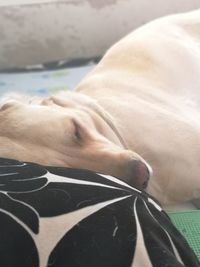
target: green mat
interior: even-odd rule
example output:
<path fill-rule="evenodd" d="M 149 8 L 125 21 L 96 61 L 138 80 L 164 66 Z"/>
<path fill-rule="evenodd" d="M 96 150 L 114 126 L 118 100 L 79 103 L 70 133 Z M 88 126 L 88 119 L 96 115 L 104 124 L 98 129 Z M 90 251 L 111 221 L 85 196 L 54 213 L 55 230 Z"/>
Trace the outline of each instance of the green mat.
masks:
<path fill-rule="evenodd" d="M 193 249 L 199 259 L 200 259 L 200 211 L 198 210 L 194 211 L 174 212 L 168 212 L 168 214 L 170 217 L 172 221 L 179 230 L 185 237 L 188 242 Z"/>

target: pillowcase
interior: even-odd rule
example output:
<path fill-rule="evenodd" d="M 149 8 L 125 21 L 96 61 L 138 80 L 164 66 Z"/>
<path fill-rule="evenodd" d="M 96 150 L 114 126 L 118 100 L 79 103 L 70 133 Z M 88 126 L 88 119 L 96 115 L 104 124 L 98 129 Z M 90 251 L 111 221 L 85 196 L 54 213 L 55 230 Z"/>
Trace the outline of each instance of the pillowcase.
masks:
<path fill-rule="evenodd" d="M 199 262 L 185 240 L 171 222 L 169 218 L 156 201 L 147 194 L 113 177 L 100 174 L 85 170 L 55 167 L 46 167 L 31 163 L 21 162 L 14 160 L 0 158 L 0 266 L 13 267 L 44 267 L 48 266 L 55 267 L 136 267 L 151 266 L 155 267 L 172 266 L 198 267 Z"/>

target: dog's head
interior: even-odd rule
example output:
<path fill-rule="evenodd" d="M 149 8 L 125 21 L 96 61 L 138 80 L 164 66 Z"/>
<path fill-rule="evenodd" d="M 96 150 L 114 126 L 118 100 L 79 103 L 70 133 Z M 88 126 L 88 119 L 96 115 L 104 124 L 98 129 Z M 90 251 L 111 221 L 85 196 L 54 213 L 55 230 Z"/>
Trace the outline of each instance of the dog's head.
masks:
<path fill-rule="evenodd" d="M 26 103 L 18 101 L 10 101 L 3 105 L 0 110 L 0 157 L 5 157 L 12 158 L 24 161 L 29 161 L 47 165 L 62 166 L 87 169 L 115 176 L 124 180 L 135 186 L 145 187 L 149 178 L 150 172 L 150 168 L 146 162 L 136 153 L 124 148 L 119 135 L 113 127 L 112 119 L 107 116 L 97 104 L 89 98 L 77 93 L 72 93 L 62 96 L 52 97 L 36 103 Z"/>

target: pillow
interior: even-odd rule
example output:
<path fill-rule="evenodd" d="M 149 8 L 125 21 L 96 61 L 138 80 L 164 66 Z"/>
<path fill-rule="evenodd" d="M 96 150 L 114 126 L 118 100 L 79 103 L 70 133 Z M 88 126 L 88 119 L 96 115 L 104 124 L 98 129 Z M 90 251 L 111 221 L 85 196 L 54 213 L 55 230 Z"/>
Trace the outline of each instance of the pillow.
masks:
<path fill-rule="evenodd" d="M 170 266 L 178 266 L 195 267 L 199 266 L 199 262 L 185 240 L 171 222 L 169 218 L 156 201 L 147 194 L 113 177 L 100 174 L 85 170 L 56 167 L 46 167 L 35 164 L 0 158 L 0 266 L 11 267 L 44 267 L 48 266 L 55 267 L 134 267 L 153 266 L 157 267 Z"/>
<path fill-rule="evenodd" d="M 107 49 L 118 40 L 134 29 L 154 19 L 168 14 L 177 13 L 188 11 L 199 7 L 199 0 L 175 0 L 162 1 L 158 0 L 128 1 L 124 1 L 110 0 L 106 1 L 92 0 L 31 0 L 0 0 L 0 34 L 1 38 L 0 47 L 0 69 L 19 68 L 29 65 L 39 64 L 47 62 L 53 62 L 59 60 L 67 60 L 87 58 L 92 58 L 103 55 Z"/>

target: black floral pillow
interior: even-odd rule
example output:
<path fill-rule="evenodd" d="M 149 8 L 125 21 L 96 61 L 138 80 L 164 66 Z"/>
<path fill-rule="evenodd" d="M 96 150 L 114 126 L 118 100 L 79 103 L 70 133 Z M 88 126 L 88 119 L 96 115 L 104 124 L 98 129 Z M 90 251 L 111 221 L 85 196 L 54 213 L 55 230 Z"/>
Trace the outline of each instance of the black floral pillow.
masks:
<path fill-rule="evenodd" d="M 154 199 L 145 193 L 113 177 L 94 173 L 90 171 L 66 168 L 46 167 L 35 164 L 1 158 L 0 163 L 0 267 L 7 267 L 102 267 L 141 267 L 145 266 L 166 267 L 177 267 L 182 266 L 193 267 L 200 266 L 195 256 L 184 239 L 173 225 L 168 217 Z"/>

